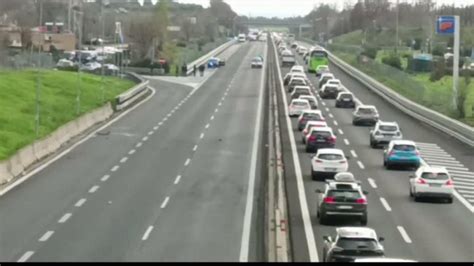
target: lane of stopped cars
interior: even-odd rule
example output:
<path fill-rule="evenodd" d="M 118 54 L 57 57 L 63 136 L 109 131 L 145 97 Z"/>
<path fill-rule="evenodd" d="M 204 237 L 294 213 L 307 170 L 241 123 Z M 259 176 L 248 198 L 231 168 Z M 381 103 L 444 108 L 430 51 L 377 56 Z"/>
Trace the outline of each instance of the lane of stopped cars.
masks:
<path fill-rule="evenodd" d="M 348 167 L 347 158 L 341 150 L 334 148 L 337 138 L 320 113 L 316 112 L 318 104 L 310 88 L 310 83 L 302 66 L 293 66 L 283 79 L 292 100 L 288 107 L 290 116 L 298 116 L 298 130 L 302 130 L 302 141 L 306 146 L 306 152 L 316 152 L 311 161 L 311 175 L 314 180 L 322 180 L 326 181 L 325 190 L 318 190 L 318 207 L 317 214 L 320 224 L 328 224 L 330 216 L 357 216 L 362 226 L 367 223 L 367 201 L 365 197 L 367 193 L 361 189 L 359 182 L 354 179 L 352 173 L 347 172 Z M 335 108 L 354 108 L 353 117 L 353 125 L 369 125 L 374 127 L 369 134 L 369 144 L 372 148 L 376 148 L 380 145 L 388 145 L 384 152 L 384 164 L 387 169 L 397 166 L 410 166 L 417 170 L 415 174 L 410 176 L 409 183 L 410 194 L 415 200 L 424 196 L 445 198 L 451 204 L 454 190 L 453 182 L 447 170 L 442 167 L 421 166 L 421 157 L 416 143 L 409 140 L 404 140 L 400 128 L 396 122 L 389 122 L 380 120 L 376 107 L 371 105 L 356 104 L 354 97 L 334 76 L 327 65 L 317 65 L 314 72 L 318 78 L 319 96 L 323 99 L 335 99 Z M 336 238 L 324 237 L 323 261 L 354 260 L 356 253 L 363 256 L 383 256 L 383 247 L 378 242 L 375 231 L 366 227 L 341 227 L 336 229 Z M 316 50 L 321 54 L 322 47 L 313 47 L 303 54 L 306 65 L 310 63 L 311 53 Z M 281 56 L 288 49 L 282 41 L 277 39 L 278 51 Z M 361 239 L 365 242 L 360 245 L 354 244 Z M 293 49 L 299 45 L 292 44 Z M 325 180 L 331 177 L 335 180 Z"/>

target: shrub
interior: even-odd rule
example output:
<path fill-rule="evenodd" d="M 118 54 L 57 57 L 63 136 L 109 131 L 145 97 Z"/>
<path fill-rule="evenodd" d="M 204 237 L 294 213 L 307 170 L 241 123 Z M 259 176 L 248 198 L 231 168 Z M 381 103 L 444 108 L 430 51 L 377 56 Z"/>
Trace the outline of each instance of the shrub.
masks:
<path fill-rule="evenodd" d="M 437 46 L 434 46 L 432 51 L 432 55 L 439 56 L 444 56 L 445 52 L 445 48 L 444 47 L 440 45 L 435 45 Z"/>
<path fill-rule="evenodd" d="M 445 62 L 445 61 L 441 59 L 434 62 L 434 66 L 430 76 L 430 81 L 433 82 L 440 80 L 445 74 L 446 69 Z"/>
<path fill-rule="evenodd" d="M 373 59 L 375 59 L 377 55 L 379 48 L 374 46 L 365 46 L 361 54 Z"/>
<path fill-rule="evenodd" d="M 413 47 L 414 50 L 420 50 L 422 45 L 422 39 L 418 38 L 415 38 L 415 43 Z"/>
<path fill-rule="evenodd" d="M 402 70 L 402 68 L 401 61 L 399 56 L 393 53 L 387 56 L 382 58 L 382 63 L 389 65 L 400 70 Z"/>

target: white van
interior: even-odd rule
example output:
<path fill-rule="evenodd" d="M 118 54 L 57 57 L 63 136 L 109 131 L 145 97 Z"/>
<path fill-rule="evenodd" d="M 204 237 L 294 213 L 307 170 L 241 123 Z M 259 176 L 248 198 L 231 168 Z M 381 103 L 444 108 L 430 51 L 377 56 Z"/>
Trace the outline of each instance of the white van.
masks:
<path fill-rule="evenodd" d="M 244 34 L 239 34 L 238 37 L 238 41 L 241 42 L 245 42 L 246 40 L 246 35 Z"/>

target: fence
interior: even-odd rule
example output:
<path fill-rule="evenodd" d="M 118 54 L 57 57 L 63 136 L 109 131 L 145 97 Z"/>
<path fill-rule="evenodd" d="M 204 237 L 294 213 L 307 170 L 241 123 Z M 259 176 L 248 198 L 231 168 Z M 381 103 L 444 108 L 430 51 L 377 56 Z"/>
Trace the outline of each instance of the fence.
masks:
<path fill-rule="evenodd" d="M 50 53 L 40 53 L 32 51 L 24 51 L 13 54 L 7 51 L 0 51 L 0 69 L 15 70 L 21 70 L 31 68 L 55 68 L 55 63 L 53 57 Z"/>

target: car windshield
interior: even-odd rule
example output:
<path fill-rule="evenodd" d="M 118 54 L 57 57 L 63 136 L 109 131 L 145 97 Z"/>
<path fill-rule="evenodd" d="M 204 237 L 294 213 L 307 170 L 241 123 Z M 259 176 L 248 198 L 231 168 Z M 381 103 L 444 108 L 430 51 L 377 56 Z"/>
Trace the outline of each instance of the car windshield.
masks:
<path fill-rule="evenodd" d="M 373 239 L 363 238 L 339 238 L 336 244 L 337 246 L 342 248 L 346 250 L 352 250 L 365 249 L 372 250 L 377 248 L 377 241 Z"/>
<path fill-rule="evenodd" d="M 383 125 L 379 126 L 379 129 L 383 131 L 396 131 L 399 129 L 395 126 L 389 125 Z"/>
<path fill-rule="evenodd" d="M 417 149 L 412 145 L 394 145 L 393 149 L 399 151 L 413 151 Z"/>
<path fill-rule="evenodd" d="M 321 154 L 317 157 L 320 159 L 325 160 L 341 160 L 345 158 L 340 154 L 330 154 L 326 153 L 325 154 Z"/>
<path fill-rule="evenodd" d="M 319 131 L 313 131 L 311 135 L 313 136 L 322 137 L 330 137 L 331 135 L 332 134 L 328 131 L 321 131 L 317 130 Z"/>
<path fill-rule="evenodd" d="M 255 58 L 254 57 L 253 62 L 262 62 L 262 59 L 260 58 Z"/>
<path fill-rule="evenodd" d="M 342 94 L 340 97 L 340 98 L 345 99 L 351 99 L 354 97 L 350 94 Z"/>
<path fill-rule="evenodd" d="M 305 102 L 293 102 L 293 105 L 298 106 L 306 106 L 309 104 Z"/>
<path fill-rule="evenodd" d="M 303 117 L 306 119 L 321 119 L 321 115 L 317 113 L 306 113 L 302 115 L 304 116 Z"/>
<path fill-rule="evenodd" d="M 421 176 L 421 177 L 425 179 L 436 180 L 445 180 L 449 179 L 449 176 L 445 173 L 439 173 L 427 172 L 423 172 Z"/>
<path fill-rule="evenodd" d="M 301 79 L 297 79 L 295 80 L 294 80 L 290 83 L 293 85 L 306 85 L 305 81 Z"/>

